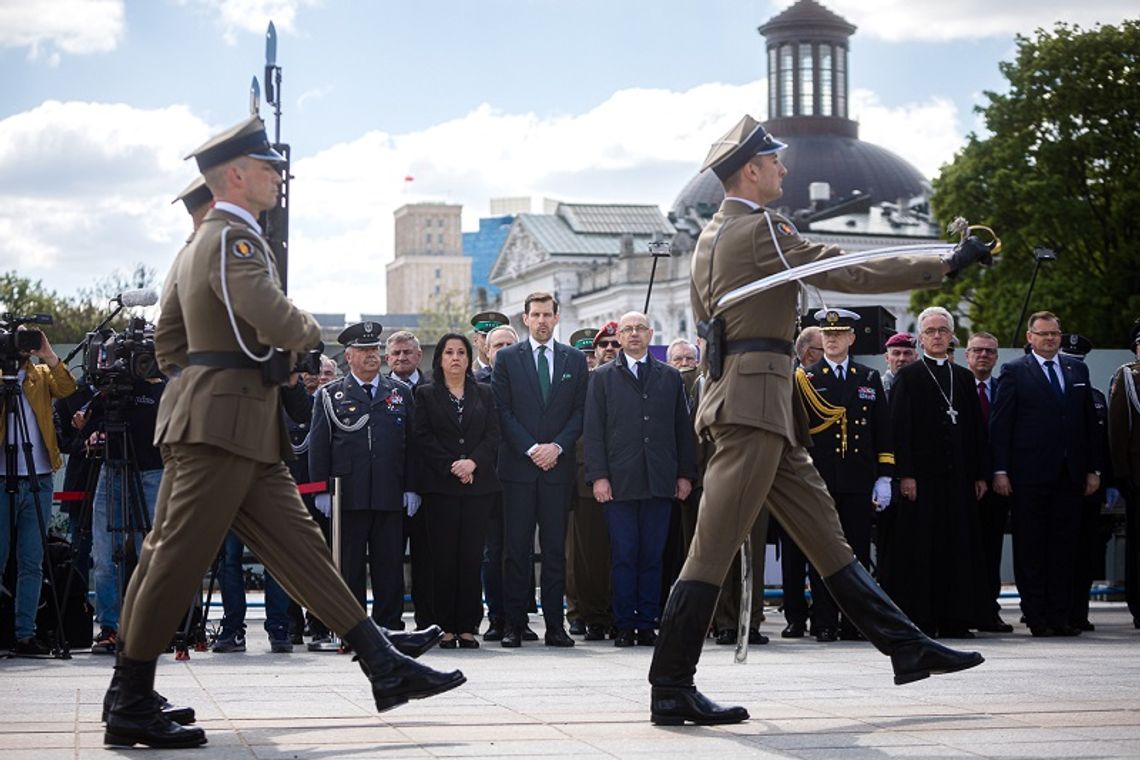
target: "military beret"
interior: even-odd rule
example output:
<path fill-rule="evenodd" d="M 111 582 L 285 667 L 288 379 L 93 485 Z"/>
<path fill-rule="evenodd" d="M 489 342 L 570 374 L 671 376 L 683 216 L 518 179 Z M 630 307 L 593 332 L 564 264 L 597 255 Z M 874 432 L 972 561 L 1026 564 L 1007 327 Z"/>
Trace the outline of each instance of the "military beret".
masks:
<path fill-rule="evenodd" d="M 756 155 L 765 155 L 777 152 L 788 146 L 773 138 L 758 121 L 746 114 L 730 131 L 712 144 L 700 171 L 711 169 L 723 183 Z"/>
<path fill-rule="evenodd" d="M 607 337 L 616 337 L 618 330 L 618 323 L 615 321 L 611 321 L 606 323 L 603 327 L 598 330 L 593 340 L 595 347 L 599 341 Z"/>
<path fill-rule="evenodd" d="M 476 314 L 472 317 L 470 322 L 475 331 L 484 334 L 486 334 L 497 327 L 509 324 L 509 320 L 504 314 L 493 311 L 487 311 Z"/>
<path fill-rule="evenodd" d="M 182 200 L 186 208 L 187 212 L 192 214 L 197 209 L 213 200 L 213 194 L 206 185 L 203 177 L 199 174 L 172 202 L 172 204 Z"/>
<path fill-rule="evenodd" d="M 858 313 L 843 308 L 832 308 L 830 309 L 821 309 L 814 314 L 821 330 L 828 332 L 836 332 L 853 330 L 856 322 L 862 319 Z"/>
<path fill-rule="evenodd" d="M 1060 350 L 1063 354 L 1083 359 L 1093 348 L 1092 342 L 1087 338 L 1075 333 L 1064 333 L 1061 337 L 1061 345 Z"/>
<path fill-rule="evenodd" d="M 569 341 L 572 346 L 580 350 L 589 350 L 593 348 L 594 340 L 597 330 L 593 328 L 581 328 L 570 335 Z"/>
<path fill-rule="evenodd" d="M 241 156 L 277 163 L 283 163 L 287 160 L 271 146 L 263 122 L 258 116 L 252 116 L 241 123 L 215 136 L 186 156 L 186 159 L 195 158 L 200 172 L 204 173 L 209 169 Z"/>
<path fill-rule="evenodd" d="M 885 344 L 886 348 L 901 347 L 914 349 L 917 345 L 914 336 L 908 332 L 898 332 L 888 338 Z"/>
<path fill-rule="evenodd" d="M 383 327 L 379 322 L 366 321 L 347 326 L 338 336 L 338 342 L 342 345 L 348 347 L 377 347 L 380 343 L 380 337 Z"/>

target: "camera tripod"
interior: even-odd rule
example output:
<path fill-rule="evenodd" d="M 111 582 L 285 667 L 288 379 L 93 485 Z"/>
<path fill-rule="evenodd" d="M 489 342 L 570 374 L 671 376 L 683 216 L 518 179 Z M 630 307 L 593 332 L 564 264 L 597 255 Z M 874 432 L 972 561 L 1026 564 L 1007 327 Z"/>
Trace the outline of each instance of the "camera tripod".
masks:
<path fill-rule="evenodd" d="M 22 480 L 26 480 L 36 518 L 42 552 L 41 564 L 46 564 L 52 608 L 56 622 L 51 654 L 60 659 L 71 659 L 69 646 L 64 634 L 63 617 L 57 589 L 53 562 L 42 562 L 48 555 L 48 532 L 42 500 L 46 498 L 50 515 L 51 489 L 48 485 L 46 496 L 42 493 L 28 424 L 37 423 L 32 413 L 32 423 L 28 421 L 29 410 L 25 404 L 17 372 L 4 374 L 0 383 L 0 419 L 5 420 L 4 473 L 6 501 L 8 506 L 9 532 L 9 552 L 19 560 L 18 519 L 17 508 Z M 29 580 L 20 578 L 17 571 L 16 600 L 20 598 L 20 586 Z M 35 588 L 36 604 L 40 601 L 40 588 Z M 20 475 L 22 463 L 24 475 Z"/>

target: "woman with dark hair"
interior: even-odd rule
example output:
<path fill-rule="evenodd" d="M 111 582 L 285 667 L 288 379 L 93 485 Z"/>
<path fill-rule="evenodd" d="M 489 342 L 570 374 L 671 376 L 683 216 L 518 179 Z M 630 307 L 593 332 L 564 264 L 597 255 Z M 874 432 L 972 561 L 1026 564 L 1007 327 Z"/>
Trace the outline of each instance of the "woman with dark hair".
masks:
<path fill-rule="evenodd" d="M 419 454 L 420 484 L 434 569 L 434 601 L 436 621 L 444 631 L 441 648 L 478 648 L 475 636 L 482 619 L 480 567 L 489 512 L 501 489 L 495 470 L 500 431 L 490 386 L 475 382 L 472 372 L 472 345 L 464 335 L 448 333 L 437 342 L 432 362 L 433 382 L 415 389 L 416 411 L 413 428 Z"/>

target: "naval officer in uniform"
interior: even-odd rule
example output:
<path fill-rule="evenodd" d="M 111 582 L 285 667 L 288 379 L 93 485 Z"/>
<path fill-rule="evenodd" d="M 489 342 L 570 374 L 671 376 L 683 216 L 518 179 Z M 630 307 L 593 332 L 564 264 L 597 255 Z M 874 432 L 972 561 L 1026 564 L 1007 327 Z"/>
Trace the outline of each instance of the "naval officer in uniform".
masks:
<path fill-rule="evenodd" d="M 461 672 L 437 672 L 399 653 L 365 613 L 339 577 L 317 525 L 308 514 L 283 460 L 290 449 L 280 414 L 278 378 L 263 365 L 277 347 L 296 353 L 317 345 L 320 329 L 311 315 L 292 306 L 282 290 L 271 248 L 261 235 L 256 215 L 276 205 L 281 184 L 280 155 L 271 148 L 262 121 L 254 116 L 204 144 L 193 154 L 216 203 L 166 278 L 155 339 L 157 360 L 164 374 L 178 377 L 170 383 L 159 407 L 155 436 L 166 464 L 155 517 L 124 600 L 120 651 L 110 687 L 105 743 L 116 746 L 193 747 L 207 742 L 203 729 L 178 725 L 162 714 L 154 689 L 155 665 L 229 529 L 234 531 L 260 558 L 291 595 L 316 612 L 354 648 L 380 711 L 459 686 L 465 680 Z"/>
<path fill-rule="evenodd" d="M 786 170 L 777 153 L 785 147 L 748 115 L 712 147 L 702 168 L 712 170 L 725 186 L 726 198 L 699 238 L 692 262 L 691 303 L 709 348 L 704 361 L 710 372 L 697 413 L 696 428 L 716 444 L 704 477 L 704 490 L 690 552 L 662 616 L 661 631 L 649 673 L 652 722 L 664 725 L 737 723 L 749 717 L 744 707 L 721 707 L 700 694 L 693 683 L 696 667 L 724 575 L 762 507 L 766 506 L 816 567 L 842 611 L 878 649 L 891 657 L 897 684 L 981 664 L 980 654 L 953 651 L 929 639 L 908 620 L 874 582 L 845 540 L 835 507 L 805 448 L 811 441 L 802 407 L 793 403 L 791 344 L 800 292 L 796 283 L 783 284 L 721 308 L 717 300 L 733 289 L 788 268 L 844 254 L 838 247 L 812 244 L 802 238 L 790 220 L 764 207 L 780 197 Z M 882 262 L 853 265 L 804 278 L 805 284 L 845 292 L 889 291 L 938 285 L 944 276 L 975 262 L 989 260 L 990 249 L 971 237 L 944 260 L 928 257 L 898 257 Z"/>

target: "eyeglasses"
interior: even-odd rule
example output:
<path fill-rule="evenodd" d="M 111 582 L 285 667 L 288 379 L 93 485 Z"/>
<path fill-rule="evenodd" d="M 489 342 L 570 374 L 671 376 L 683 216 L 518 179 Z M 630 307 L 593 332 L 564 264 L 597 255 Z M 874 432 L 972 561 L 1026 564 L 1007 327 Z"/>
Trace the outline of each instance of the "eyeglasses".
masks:
<path fill-rule="evenodd" d="M 1059 331 L 1041 331 L 1029 330 L 1031 334 L 1046 338 L 1059 338 L 1063 334 Z"/>
<path fill-rule="evenodd" d="M 597 346 L 601 348 L 620 348 L 620 342 L 616 340 L 602 340 L 597 343 Z"/>
<path fill-rule="evenodd" d="M 630 325 L 620 328 L 619 333 L 623 335 L 630 335 L 636 333 L 648 332 L 651 329 L 648 325 L 642 324 Z"/>
<path fill-rule="evenodd" d="M 952 334 L 952 330 L 950 328 L 942 326 L 944 327 L 931 328 L 927 328 L 922 331 L 922 334 L 926 336 L 931 337 L 938 335 L 948 335 Z"/>
<path fill-rule="evenodd" d="M 967 352 L 982 354 L 997 354 L 998 352 L 997 348 L 981 347 L 967 347 Z"/>

